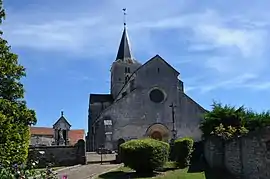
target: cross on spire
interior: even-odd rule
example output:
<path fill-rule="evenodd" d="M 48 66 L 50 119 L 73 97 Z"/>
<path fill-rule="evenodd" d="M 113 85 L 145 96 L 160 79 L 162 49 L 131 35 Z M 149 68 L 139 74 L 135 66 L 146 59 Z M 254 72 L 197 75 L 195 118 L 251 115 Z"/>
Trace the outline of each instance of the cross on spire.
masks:
<path fill-rule="evenodd" d="M 126 8 L 121 9 L 123 10 L 123 16 L 124 26 L 126 26 L 126 17 L 127 13 L 126 12 Z"/>
<path fill-rule="evenodd" d="M 122 36 L 119 47 L 116 59 L 117 60 L 115 61 L 120 60 L 124 61 L 128 59 L 132 59 L 131 50 L 128 38 L 126 24 L 126 18 L 125 20 L 126 14 L 126 8 L 121 9 L 123 10 L 124 16 L 124 28 Z"/>

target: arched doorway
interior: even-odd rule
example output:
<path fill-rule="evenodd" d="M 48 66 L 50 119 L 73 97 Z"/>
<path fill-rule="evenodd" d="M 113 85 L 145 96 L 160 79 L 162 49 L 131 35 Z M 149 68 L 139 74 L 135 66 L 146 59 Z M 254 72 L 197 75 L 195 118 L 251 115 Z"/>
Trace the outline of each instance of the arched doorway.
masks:
<path fill-rule="evenodd" d="M 158 131 L 154 131 L 151 135 L 150 137 L 154 139 L 159 140 L 161 141 L 162 139 L 162 134 Z"/>
<path fill-rule="evenodd" d="M 147 129 L 146 133 L 146 137 L 147 136 L 154 139 L 162 141 L 166 141 L 166 143 L 169 139 L 170 135 L 170 131 L 165 125 L 158 123 L 152 125 Z"/>

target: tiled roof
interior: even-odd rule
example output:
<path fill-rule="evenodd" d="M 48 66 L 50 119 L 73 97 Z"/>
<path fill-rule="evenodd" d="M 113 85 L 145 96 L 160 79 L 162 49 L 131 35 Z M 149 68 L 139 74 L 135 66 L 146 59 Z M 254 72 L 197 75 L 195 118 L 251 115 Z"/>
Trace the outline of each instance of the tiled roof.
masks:
<path fill-rule="evenodd" d="M 85 133 L 84 129 L 77 129 L 73 130 L 70 130 L 68 133 L 69 136 L 68 137 L 70 140 L 70 145 L 72 145 L 76 144 L 78 140 L 82 139 L 85 140 Z M 31 136 L 32 135 L 48 135 L 46 136 L 50 135 L 53 136 L 54 134 L 54 130 L 53 128 L 43 127 L 30 127 Z"/>
<path fill-rule="evenodd" d="M 54 135 L 54 130 L 53 128 L 43 127 L 30 127 L 30 131 L 31 135 Z"/>
<path fill-rule="evenodd" d="M 70 145 L 72 145 L 76 144 L 78 140 L 82 139 L 85 140 L 85 131 L 83 129 L 79 129 L 77 130 L 70 130 L 69 133 Z"/>

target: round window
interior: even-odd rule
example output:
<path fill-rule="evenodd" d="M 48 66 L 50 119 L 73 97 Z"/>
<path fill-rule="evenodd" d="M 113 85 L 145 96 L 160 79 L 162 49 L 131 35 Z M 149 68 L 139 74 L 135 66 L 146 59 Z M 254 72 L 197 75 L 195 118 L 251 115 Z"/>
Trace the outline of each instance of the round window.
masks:
<path fill-rule="evenodd" d="M 152 101 L 156 103 L 160 103 L 164 100 L 165 96 L 163 92 L 161 90 L 157 89 L 153 89 L 150 93 L 149 96 L 151 101 Z"/>

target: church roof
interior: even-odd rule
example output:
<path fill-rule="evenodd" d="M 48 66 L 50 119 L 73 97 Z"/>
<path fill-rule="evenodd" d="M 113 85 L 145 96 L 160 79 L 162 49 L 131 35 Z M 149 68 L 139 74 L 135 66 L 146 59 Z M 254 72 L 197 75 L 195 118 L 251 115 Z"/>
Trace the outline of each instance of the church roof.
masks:
<path fill-rule="evenodd" d="M 98 102 L 112 102 L 113 100 L 113 98 L 111 94 L 90 94 L 90 104 L 92 104 Z"/>
<path fill-rule="evenodd" d="M 151 62 L 151 61 L 156 60 L 161 60 L 162 61 L 170 68 L 176 73 L 177 73 L 177 75 L 181 74 L 173 67 L 165 60 L 159 55 L 158 54 L 156 55 L 149 60 L 147 62 L 137 69 L 138 72 L 140 68 L 142 68 Z"/>
<path fill-rule="evenodd" d="M 126 26 L 125 26 L 123 31 L 120 43 L 117 54 L 116 59 L 115 61 L 118 62 L 135 63 L 139 63 L 132 57 L 131 49 L 128 36 Z"/>
<path fill-rule="evenodd" d="M 134 75 L 136 73 L 141 69 L 149 64 L 151 61 L 156 60 L 160 60 L 162 61 L 170 68 L 178 75 L 181 74 L 167 62 L 159 55 L 158 54 L 156 55 L 149 60 L 138 68 L 132 73 L 130 77 Z M 117 95 L 116 100 L 120 94 L 121 94 L 123 90 L 126 86 L 127 85 L 129 84 L 127 82 L 122 88 Z M 132 78 L 129 78 L 129 79 L 130 80 Z"/>

